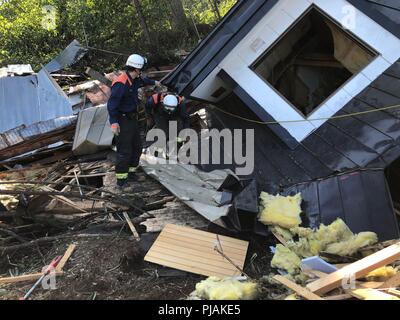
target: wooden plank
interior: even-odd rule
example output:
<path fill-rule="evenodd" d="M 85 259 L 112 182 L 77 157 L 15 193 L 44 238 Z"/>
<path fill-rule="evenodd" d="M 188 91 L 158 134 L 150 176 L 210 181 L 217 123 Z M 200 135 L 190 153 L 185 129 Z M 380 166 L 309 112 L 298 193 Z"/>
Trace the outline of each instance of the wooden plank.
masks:
<path fill-rule="evenodd" d="M 240 275 L 239 269 L 243 269 L 249 243 L 245 241 L 235 239 L 189 228 L 168 224 L 163 230 L 147 254 L 144 260 L 150 262 L 177 269 L 206 276 L 229 277 Z M 222 248 L 223 254 L 233 262 L 230 262 L 214 249 L 218 244 L 218 238 Z M 234 247 L 227 246 L 226 244 L 234 245 Z"/>
<path fill-rule="evenodd" d="M 400 258 L 400 242 L 376 253 L 351 264 L 321 279 L 315 281 L 307 285 L 307 288 L 311 291 L 317 294 L 324 294 L 332 290 L 341 286 L 343 280 L 353 275 L 356 279 L 361 278 L 370 272 L 391 263 Z"/>
<path fill-rule="evenodd" d="M 217 240 L 214 236 L 214 238 L 206 236 L 208 237 L 203 237 L 200 235 L 189 234 L 183 236 L 185 238 L 189 241 L 195 242 L 195 243 L 199 241 L 208 243 L 212 242 L 216 244 Z M 235 250 L 242 251 L 244 247 L 240 244 L 235 243 L 231 243 L 220 237 L 220 241 L 223 246 L 230 249 Z M 174 230 L 169 230 L 169 229 L 165 231 L 166 236 L 173 237 L 180 237 L 182 238 L 182 234 L 178 231 Z"/>
<path fill-rule="evenodd" d="M 55 131 L 40 135 L 24 141 L 20 143 L 1 150 L 0 160 L 10 159 L 16 156 L 24 154 L 41 148 L 52 144 L 60 141 L 69 140 L 73 139 L 76 123 L 73 124 L 73 125 L 63 128 L 55 130 Z"/>
<path fill-rule="evenodd" d="M 55 208 L 58 200 L 53 198 L 47 206 L 46 206 L 45 210 L 48 211 L 49 211 Z M 60 191 L 63 192 L 69 192 L 71 190 L 71 186 L 66 186 Z M 74 179 L 70 179 L 72 180 L 68 181 L 68 184 L 73 184 L 71 183 L 75 180 Z"/>
<path fill-rule="evenodd" d="M 380 288 L 386 289 L 387 288 L 396 288 L 400 287 L 400 273 L 397 273 L 396 275 L 389 279 L 385 282 L 384 282 Z"/>
<path fill-rule="evenodd" d="M 322 278 L 328 275 L 329 274 L 316 270 L 304 270 L 303 273 L 305 273 L 305 274 L 313 276 L 317 278 Z"/>
<path fill-rule="evenodd" d="M 203 239 L 203 238 L 215 240 L 215 234 L 209 233 L 204 234 L 203 235 L 204 231 L 197 230 L 195 229 L 191 229 L 194 231 L 189 234 L 190 238 L 197 239 Z M 228 244 L 234 247 L 242 248 L 243 246 L 243 241 L 238 239 L 223 236 L 219 236 L 219 237 L 221 241 L 223 240 L 228 246 Z M 179 234 L 182 232 L 181 228 L 183 227 L 175 225 L 169 225 L 171 226 L 168 230 L 168 232 L 172 233 Z"/>
<path fill-rule="evenodd" d="M 152 250 L 152 256 L 164 257 L 167 256 L 174 256 L 177 260 L 182 259 L 183 262 L 198 264 L 205 264 L 211 268 L 215 267 L 223 269 L 232 270 L 236 269 L 231 263 L 229 266 L 225 265 L 221 265 L 225 260 L 225 258 L 219 255 L 219 259 L 210 259 L 207 257 L 203 257 L 199 255 L 193 255 L 191 254 L 189 258 L 186 252 L 184 253 L 174 250 L 163 248 L 157 248 Z"/>
<path fill-rule="evenodd" d="M 164 261 L 168 261 L 172 263 L 181 268 L 185 267 L 196 268 L 201 269 L 204 273 L 204 275 L 211 276 L 215 273 L 224 274 L 228 274 L 231 276 L 237 276 L 241 274 L 233 265 L 224 263 L 224 259 L 217 265 L 213 265 L 206 259 L 193 259 L 190 257 L 179 257 L 177 253 L 173 254 L 169 253 L 156 252 L 153 250 L 148 256 L 153 259 L 160 259 Z M 178 270 L 180 268 L 174 267 Z"/>
<path fill-rule="evenodd" d="M 88 174 L 83 175 L 81 174 L 77 175 L 78 178 L 85 178 L 102 177 L 107 175 L 107 174 L 105 171 L 104 173 L 100 173 Z M 66 176 L 62 176 L 62 178 L 74 178 L 75 181 L 75 175 L 64 175 Z"/>
<path fill-rule="evenodd" d="M 356 290 L 352 290 L 348 293 L 355 297 L 362 300 L 400 300 L 400 298 L 397 297 L 374 289 L 358 289 Z"/>
<path fill-rule="evenodd" d="M 165 241 L 171 240 L 182 241 L 180 242 L 184 241 L 186 242 L 181 244 L 184 245 L 188 244 L 188 245 L 192 244 L 197 247 L 199 243 L 200 244 L 204 244 L 202 245 L 207 248 L 210 247 L 214 248 L 216 243 L 216 239 L 214 242 L 210 242 L 209 240 L 205 240 L 185 238 L 184 236 L 177 235 L 173 235 L 167 232 L 166 232 L 161 236 L 167 240 Z M 229 246 L 222 240 L 220 240 L 221 244 L 223 248 L 227 248 L 233 253 L 237 255 L 242 256 L 244 251 L 246 251 L 246 249 L 240 248 L 233 248 Z"/>
<path fill-rule="evenodd" d="M 188 237 L 185 237 L 181 235 L 171 234 L 168 232 L 166 232 L 162 234 L 162 236 L 167 241 L 179 241 L 184 242 L 182 241 L 186 242 L 181 244 L 186 246 L 193 246 L 198 247 L 199 244 L 203 245 L 201 247 L 205 249 L 203 250 L 214 249 L 218 242 L 216 239 L 212 240 L 213 239 L 207 239 L 203 240 L 197 239 L 192 239 Z M 243 248 L 234 248 L 229 246 L 224 242 L 220 239 L 221 244 L 223 242 L 224 244 L 222 250 L 231 252 L 236 255 L 240 256 L 240 257 L 246 252 L 247 248 L 241 247 Z"/>
<path fill-rule="evenodd" d="M 136 240 L 140 240 L 140 237 L 138 233 L 129 216 L 125 211 L 123 214 L 123 215 L 133 235 Z"/>
<path fill-rule="evenodd" d="M 372 282 L 356 282 L 356 286 L 358 290 L 358 288 L 365 289 L 377 289 L 381 287 L 383 283 L 381 282 L 376 282 L 370 281 Z"/>
<path fill-rule="evenodd" d="M 72 155 L 73 157 L 73 152 L 71 151 L 67 151 L 63 152 L 58 152 L 54 155 L 50 157 L 47 157 L 38 161 L 30 162 L 30 166 L 35 167 L 46 165 L 63 160 L 70 158 Z"/>
<path fill-rule="evenodd" d="M 75 209 L 83 213 L 87 213 L 89 212 L 81 208 L 76 204 L 67 198 L 63 196 L 57 195 L 51 195 L 50 197 L 53 199 L 55 199 Z"/>
<path fill-rule="evenodd" d="M 324 300 L 330 300 L 334 301 L 343 300 L 347 300 L 352 298 L 354 297 L 350 294 L 339 294 L 341 295 L 337 295 L 324 297 Z"/>
<path fill-rule="evenodd" d="M 194 267 L 186 265 L 176 265 L 175 263 L 175 268 L 181 270 L 182 270 L 196 274 L 199 274 L 209 276 L 213 276 L 221 278 L 225 278 L 226 276 L 227 275 L 221 272 L 218 272 L 202 269 L 198 267 Z M 169 265 L 171 261 L 169 260 L 163 260 L 159 258 L 155 258 L 149 257 L 146 261 L 158 264 L 165 266 Z"/>
<path fill-rule="evenodd" d="M 395 289 L 390 289 L 386 291 L 388 292 L 388 294 L 399 297 L 400 299 L 400 291 Z"/>
<path fill-rule="evenodd" d="M 271 232 L 275 237 L 283 246 L 287 247 L 287 241 L 282 237 L 284 236 L 279 235 L 277 232 L 271 231 Z"/>
<path fill-rule="evenodd" d="M 344 263 L 342 264 L 334 264 L 334 266 L 338 269 L 342 269 L 342 268 L 347 266 L 350 264 L 348 263 Z"/>
<path fill-rule="evenodd" d="M 176 248 L 176 247 L 180 248 L 184 248 L 184 249 L 189 251 L 193 249 L 194 250 L 200 254 L 204 256 L 208 256 L 208 258 L 215 257 L 212 253 L 212 255 L 209 254 L 210 250 L 214 250 L 214 246 L 213 244 L 209 246 L 199 246 L 200 243 L 183 243 L 179 241 L 172 240 L 163 236 L 159 236 L 160 240 L 163 240 L 162 245 L 163 245 Z M 241 261 L 246 253 L 247 252 L 238 252 L 230 251 L 230 258 L 235 261 Z"/>
<path fill-rule="evenodd" d="M 76 246 L 75 244 L 71 244 L 68 248 L 64 254 L 64 255 L 57 266 L 56 269 L 57 272 L 61 272 L 63 269 L 65 265 L 73 253 L 76 248 Z"/>
<path fill-rule="evenodd" d="M 88 211 L 84 210 L 71 200 L 61 195 L 51 195 L 50 197 L 54 199 L 56 199 L 61 202 L 79 211 L 84 213 L 88 213 Z M 51 192 L 58 192 L 58 191 L 50 187 L 46 186 L 39 187 L 44 191 Z"/>
<path fill-rule="evenodd" d="M 109 87 L 111 87 L 112 83 L 112 81 L 97 71 L 91 68 L 92 67 L 87 67 L 86 71 L 84 72 L 92 78 L 99 81 L 104 84 L 108 86 Z"/>
<path fill-rule="evenodd" d="M 308 300 L 325 300 L 307 289 L 300 286 L 286 278 L 282 276 L 278 275 L 277 275 L 273 277 L 273 279 L 284 285 L 293 291 L 300 296 Z"/>
<path fill-rule="evenodd" d="M 214 260 L 219 261 L 222 259 L 224 259 L 221 255 L 217 256 L 209 254 L 209 250 L 204 251 L 200 251 L 195 249 L 191 249 L 185 246 L 185 251 L 195 256 L 204 257 L 205 257 L 211 261 Z M 159 246 L 161 248 L 173 250 L 177 251 L 180 247 L 183 247 L 177 244 L 171 245 L 171 243 L 160 243 Z M 231 260 L 238 264 L 242 263 L 243 261 L 243 255 L 239 257 L 230 256 Z"/>
<path fill-rule="evenodd" d="M 34 281 L 39 279 L 43 274 L 44 273 L 36 273 L 34 274 L 30 274 L 18 276 L 14 277 L 0 278 L 0 284 L 7 284 L 23 282 L 30 281 Z M 62 271 L 56 271 L 56 276 L 64 275 Z"/>

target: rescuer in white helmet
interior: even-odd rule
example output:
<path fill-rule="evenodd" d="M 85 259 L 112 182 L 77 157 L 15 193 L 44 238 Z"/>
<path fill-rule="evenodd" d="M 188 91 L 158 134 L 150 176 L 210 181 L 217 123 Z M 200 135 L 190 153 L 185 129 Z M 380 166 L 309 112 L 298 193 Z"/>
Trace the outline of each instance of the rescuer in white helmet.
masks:
<path fill-rule="evenodd" d="M 116 137 L 117 155 L 116 168 L 117 186 L 124 191 L 129 191 L 129 182 L 136 180 L 136 174 L 139 164 L 139 160 L 142 153 L 142 145 L 140 135 L 138 120 L 138 110 L 139 104 L 138 89 L 149 85 L 155 85 L 160 86 L 160 82 L 152 80 L 142 76 L 141 73 L 147 62 L 146 58 L 134 53 L 128 59 L 126 63 L 125 70 L 112 84 L 111 95 L 107 104 L 112 131 Z"/>
<path fill-rule="evenodd" d="M 150 97 L 147 102 L 145 107 L 147 123 L 148 128 L 150 128 L 155 124 L 157 127 L 165 132 L 167 137 L 169 136 L 169 121 L 178 121 L 178 132 L 184 129 L 189 128 L 190 124 L 190 120 L 185 100 L 185 98 L 172 93 L 158 93 Z"/>

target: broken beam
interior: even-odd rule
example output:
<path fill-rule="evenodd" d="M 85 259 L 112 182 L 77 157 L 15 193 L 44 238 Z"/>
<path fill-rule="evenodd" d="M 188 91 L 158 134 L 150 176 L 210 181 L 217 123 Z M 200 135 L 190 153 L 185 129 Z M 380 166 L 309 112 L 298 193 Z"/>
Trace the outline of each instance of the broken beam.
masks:
<path fill-rule="evenodd" d="M 123 214 L 123 215 L 130 228 L 133 235 L 136 240 L 140 240 L 140 237 L 135 228 L 129 216 L 125 211 Z"/>
<path fill-rule="evenodd" d="M 76 245 L 75 244 L 71 244 L 66 251 L 64 255 L 57 266 L 56 269 L 57 272 L 62 272 L 63 269 L 65 265 L 73 253 L 76 247 Z"/>
<path fill-rule="evenodd" d="M 307 288 L 311 291 L 317 294 L 324 294 L 332 290 L 341 286 L 343 280 L 349 280 L 349 278 L 353 278 L 357 279 L 367 275 L 370 272 L 391 263 L 400 258 L 400 242 L 376 253 L 366 257 L 326 276 L 307 285 Z"/>
<path fill-rule="evenodd" d="M 312 292 L 307 289 L 300 286 L 286 278 L 282 276 L 278 275 L 274 276 L 273 279 L 277 281 L 293 291 L 300 296 L 308 300 L 325 300 L 313 292 Z"/>
<path fill-rule="evenodd" d="M 43 277 L 43 273 L 34 273 L 36 274 L 31 274 L 18 276 L 14 277 L 0 278 L 0 284 L 8 284 L 21 282 L 38 280 L 42 275 Z M 58 273 L 56 270 L 56 276 L 64 275 L 63 274 L 63 272 L 58 271 Z"/>
<path fill-rule="evenodd" d="M 85 72 L 88 75 L 92 78 L 99 81 L 104 84 L 108 86 L 109 87 L 111 87 L 112 83 L 112 81 L 107 78 L 97 71 L 93 69 L 90 67 L 88 67 Z"/>

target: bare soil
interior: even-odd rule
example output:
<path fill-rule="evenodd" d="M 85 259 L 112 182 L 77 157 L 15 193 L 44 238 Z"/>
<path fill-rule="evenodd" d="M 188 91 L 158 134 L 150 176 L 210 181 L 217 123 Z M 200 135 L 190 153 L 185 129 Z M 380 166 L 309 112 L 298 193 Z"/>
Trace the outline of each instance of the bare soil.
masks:
<path fill-rule="evenodd" d="M 64 268 L 64 275 L 56 277 L 56 290 L 44 290 L 39 286 L 32 295 L 30 299 L 41 300 L 172 300 L 187 299 L 191 292 L 195 290 L 195 285 L 206 277 L 166 268 L 143 261 L 147 248 L 157 236 L 152 235 L 146 237 L 138 243 L 125 231 L 113 238 L 93 238 L 75 241 L 77 245 L 76 250 Z M 55 257 L 64 253 L 71 241 L 64 240 L 56 242 L 49 246 L 44 246 L 30 249 L 0 258 L 0 273 L 4 276 L 10 276 L 9 269 L 15 275 L 16 269 L 21 273 L 32 273 L 40 271 L 43 266 Z M 268 275 L 271 271 L 269 265 L 271 257 L 264 248 L 269 248 L 253 240 L 247 259 L 245 272 L 255 279 L 259 279 L 264 275 Z M 0 290 L 0 299 L 19 299 L 32 287 L 32 282 L 3 286 Z M 261 291 L 260 299 L 273 299 L 285 292 L 279 287 L 262 283 L 260 287 Z"/>

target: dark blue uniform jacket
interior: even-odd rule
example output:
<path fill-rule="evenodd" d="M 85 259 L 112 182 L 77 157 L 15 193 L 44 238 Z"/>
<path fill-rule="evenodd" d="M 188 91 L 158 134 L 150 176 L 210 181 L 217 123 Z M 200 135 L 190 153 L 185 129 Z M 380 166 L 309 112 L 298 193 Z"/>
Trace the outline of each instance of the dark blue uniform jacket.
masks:
<path fill-rule="evenodd" d="M 128 73 L 124 72 L 113 82 L 111 91 L 111 95 L 107 106 L 109 114 L 111 124 L 118 123 L 118 118 L 119 114 L 126 113 L 132 113 L 136 112 L 139 105 L 138 93 L 138 89 L 145 86 L 150 85 L 155 85 L 155 81 L 144 77 L 140 77 L 136 79 L 132 79 L 132 78 Z"/>

